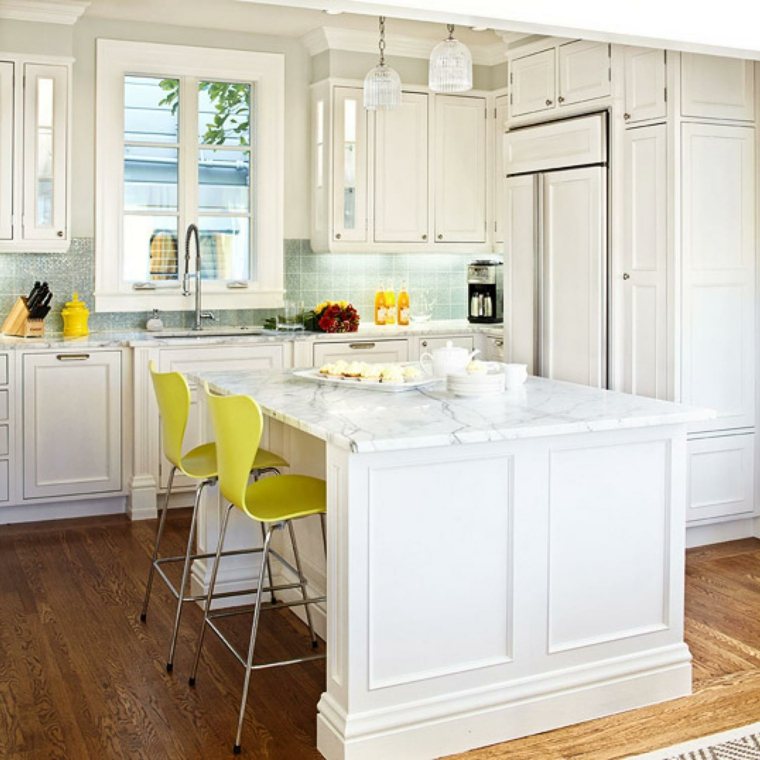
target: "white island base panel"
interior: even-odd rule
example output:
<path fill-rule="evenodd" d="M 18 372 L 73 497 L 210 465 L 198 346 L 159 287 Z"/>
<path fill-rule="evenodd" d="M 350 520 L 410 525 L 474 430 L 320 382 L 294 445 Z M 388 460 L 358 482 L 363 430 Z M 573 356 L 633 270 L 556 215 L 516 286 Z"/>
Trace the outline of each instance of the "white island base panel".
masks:
<path fill-rule="evenodd" d="M 318 707 L 318 749 L 327 759 L 430 758 L 474 748 L 686 695 L 691 693 L 691 656 L 683 639 L 685 426 L 674 425 L 471 445 L 360 454 L 327 444 L 328 534 L 327 685 Z"/>

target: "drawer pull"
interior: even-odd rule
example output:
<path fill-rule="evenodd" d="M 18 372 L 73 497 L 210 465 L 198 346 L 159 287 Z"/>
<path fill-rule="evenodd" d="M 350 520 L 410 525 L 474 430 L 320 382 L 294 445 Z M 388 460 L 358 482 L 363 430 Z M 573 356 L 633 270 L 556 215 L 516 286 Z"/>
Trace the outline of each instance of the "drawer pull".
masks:
<path fill-rule="evenodd" d="M 500 348 L 504 346 L 504 341 L 502 340 L 496 340 L 495 343 L 496 347 Z"/>
<path fill-rule="evenodd" d="M 84 353 L 80 353 L 78 354 L 59 354 L 56 356 L 57 360 L 62 361 L 85 361 L 90 358 L 90 354 Z"/>
<path fill-rule="evenodd" d="M 349 344 L 349 348 L 353 350 L 365 350 L 372 349 L 376 346 L 374 342 L 370 342 L 368 343 L 353 343 Z"/>

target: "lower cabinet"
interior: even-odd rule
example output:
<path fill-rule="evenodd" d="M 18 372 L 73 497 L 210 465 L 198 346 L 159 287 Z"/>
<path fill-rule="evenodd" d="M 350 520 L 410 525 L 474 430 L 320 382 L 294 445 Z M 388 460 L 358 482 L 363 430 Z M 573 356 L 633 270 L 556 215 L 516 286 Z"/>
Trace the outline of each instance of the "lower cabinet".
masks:
<path fill-rule="evenodd" d="M 407 361 L 409 357 L 409 348 L 407 338 L 400 339 L 387 339 L 373 340 L 359 339 L 351 341 L 333 341 L 315 342 L 313 346 L 313 366 L 319 367 L 326 363 L 332 363 L 340 360 L 351 361 L 394 362 Z"/>
<path fill-rule="evenodd" d="M 9 383 L 9 355 L 0 353 L 0 503 L 10 501 L 10 460 L 10 437 L 11 421 Z"/>
<path fill-rule="evenodd" d="M 700 521 L 718 518 L 748 516 L 754 512 L 754 457 L 755 435 L 751 432 L 746 433 L 704 437 L 691 439 L 688 443 L 688 482 L 687 523 L 692 524 Z"/>
<path fill-rule="evenodd" d="M 283 369 L 284 365 L 284 349 L 282 343 L 272 345 L 240 346 L 211 346 L 169 349 L 164 349 L 160 351 L 159 368 L 161 372 L 178 371 L 186 375 L 195 371 Z M 184 442 L 184 451 L 205 442 L 204 429 L 207 429 L 201 416 L 197 386 L 188 378 L 191 394 L 191 407 Z M 160 465 L 160 487 L 167 488 L 171 464 L 162 457 Z M 198 483 L 183 476 L 176 476 L 175 487 L 195 487 Z"/>
<path fill-rule="evenodd" d="M 432 337 L 425 337 L 417 339 L 418 343 L 418 357 L 425 352 L 430 352 L 436 349 L 444 347 L 449 343 L 456 347 L 460 347 L 472 351 L 474 348 L 475 339 L 471 334 L 466 336 Z"/>
<path fill-rule="evenodd" d="M 106 350 L 88 352 L 28 353 L 23 356 L 23 402 L 22 406 L 23 456 L 23 499 L 48 498 L 120 491 L 122 486 L 122 428 L 121 351 Z"/>
<path fill-rule="evenodd" d="M 479 358 L 489 361 L 506 362 L 506 353 L 505 349 L 504 338 L 487 335 L 482 338 L 481 348 L 482 354 Z"/>

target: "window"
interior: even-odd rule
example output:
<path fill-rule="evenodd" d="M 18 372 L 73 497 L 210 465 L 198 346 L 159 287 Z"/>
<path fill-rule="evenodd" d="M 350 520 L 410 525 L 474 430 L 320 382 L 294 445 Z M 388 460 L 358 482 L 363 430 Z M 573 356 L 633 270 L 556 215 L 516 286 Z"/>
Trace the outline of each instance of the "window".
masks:
<path fill-rule="evenodd" d="M 180 287 L 185 268 L 184 239 L 188 224 L 197 223 L 200 232 L 201 264 L 205 304 L 210 308 L 250 308 L 279 306 L 282 298 L 283 61 L 280 55 L 100 40 L 98 44 L 96 254 L 96 305 L 100 310 L 127 310 L 157 306 L 167 309 L 192 308 L 189 299 L 183 299 Z M 188 269 L 195 271 L 194 251 Z"/>

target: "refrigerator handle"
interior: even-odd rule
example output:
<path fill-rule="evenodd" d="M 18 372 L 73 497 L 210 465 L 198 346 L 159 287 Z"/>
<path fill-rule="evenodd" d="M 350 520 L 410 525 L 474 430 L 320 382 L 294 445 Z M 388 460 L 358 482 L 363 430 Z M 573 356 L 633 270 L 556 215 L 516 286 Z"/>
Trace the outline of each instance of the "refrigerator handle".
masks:
<path fill-rule="evenodd" d="M 537 173 L 534 177 L 535 208 L 534 223 L 535 256 L 534 267 L 534 372 L 535 376 L 543 376 L 543 364 L 544 360 L 543 351 L 543 313 L 544 295 L 543 291 L 544 281 L 544 267 L 543 254 L 544 250 L 543 229 L 543 175 Z"/>

